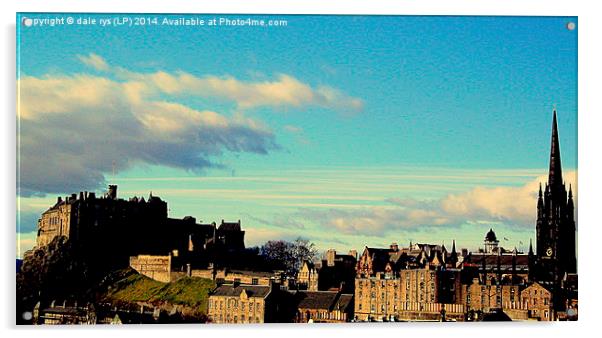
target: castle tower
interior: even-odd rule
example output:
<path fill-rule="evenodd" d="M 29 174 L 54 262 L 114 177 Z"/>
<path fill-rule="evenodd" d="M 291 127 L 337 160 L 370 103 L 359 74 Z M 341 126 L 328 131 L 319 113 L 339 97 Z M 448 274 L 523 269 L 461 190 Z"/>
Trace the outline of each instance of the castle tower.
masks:
<path fill-rule="evenodd" d="M 557 283 L 565 273 L 576 273 L 575 231 L 574 208 L 571 187 L 567 196 L 566 188 L 563 181 L 556 110 L 554 110 L 552 129 L 548 180 L 543 193 L 540 187 L 537 205 L 537 219 L 536 230 L 537 234 L 536 255 L 540 272 L 538 278 L 542 281 Z"/>

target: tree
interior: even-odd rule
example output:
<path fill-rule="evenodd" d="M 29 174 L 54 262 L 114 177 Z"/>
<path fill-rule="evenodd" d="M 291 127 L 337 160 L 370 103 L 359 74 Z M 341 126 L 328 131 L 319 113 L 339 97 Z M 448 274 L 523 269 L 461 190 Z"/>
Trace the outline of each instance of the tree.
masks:
<path fill-rule="evenodd" d="M 289 242 L 284 240 L 268 241 L 260 248 L 260 254 L 273 264 L 285 270 L 285 272 L 291 276 L 295 276 L 299 270 L 304 260 L 313 260 L 317 254 L 318 250 L 315 248 L 315 244 L 309 242 L 309 240 L 299 237 L 292 242 Z"/>

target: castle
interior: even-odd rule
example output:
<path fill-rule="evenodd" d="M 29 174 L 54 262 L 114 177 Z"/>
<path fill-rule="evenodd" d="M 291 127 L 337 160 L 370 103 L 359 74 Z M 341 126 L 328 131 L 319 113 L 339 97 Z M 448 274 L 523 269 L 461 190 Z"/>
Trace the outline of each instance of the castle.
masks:
<path fill-rule="evenodd" d="M 147 199 L 135 196 L 127 200 L 117 197 L 117 185 L 109 185 L 108 191 L 102 196 L 98 196 L 93 192 L 81 192 L 64 198 L 58 197 L 56 203 L 42 214 L 38 222 L 37 247 L 45 246 L 58 236 L 64 236 L 76 244 L 93 258 L 101 258 L 107 268 L 122 268 L 128 266 L 130 257 L 141 254 L 152 255 L 164 255 L 169 253 L 174 259 L 171 263 L 184 266 L 191 262 L 202 265 L 219 262 L 227 258 L 229 253 L 244 251 L 244 234 L 240 222 L 226 222 L 206 224 L 198 223 L 194 217 L 188 216 L 178 219 L 168 217 L 167 203 L 151 193 Z"/>

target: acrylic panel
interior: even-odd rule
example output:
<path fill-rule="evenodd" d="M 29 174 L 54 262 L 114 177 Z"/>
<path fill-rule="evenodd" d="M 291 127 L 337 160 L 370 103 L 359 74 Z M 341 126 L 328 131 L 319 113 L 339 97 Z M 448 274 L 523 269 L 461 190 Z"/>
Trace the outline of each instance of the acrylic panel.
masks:
<path fill-rule="evenodd" d="M 17 13 L 17 324 L 206 324 L 327 323 L 446 321 L 540 321 L 577 320 L 577 17 L 164 14 Z"/>

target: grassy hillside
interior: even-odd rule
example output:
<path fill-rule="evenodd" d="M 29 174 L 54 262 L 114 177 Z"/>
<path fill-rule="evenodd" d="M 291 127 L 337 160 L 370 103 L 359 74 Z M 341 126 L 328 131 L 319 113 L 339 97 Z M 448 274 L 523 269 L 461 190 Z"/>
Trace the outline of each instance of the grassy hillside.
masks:
<path fill-rule="evenodd" d="M 185 277 L 175 282 L 165 283 L 158 282 L 140 274 L 128 272 L 124 274 L 122 278 L 114 282 L 106 292 L 105 299 L 112 301 L 131 302 L 168 302 L 174 304 L 181 304 L 195 308 L 206 314 L 207 308 L 208 294 L 215 286 L 214 282 L 208 279 L 193 277 Z"/>

